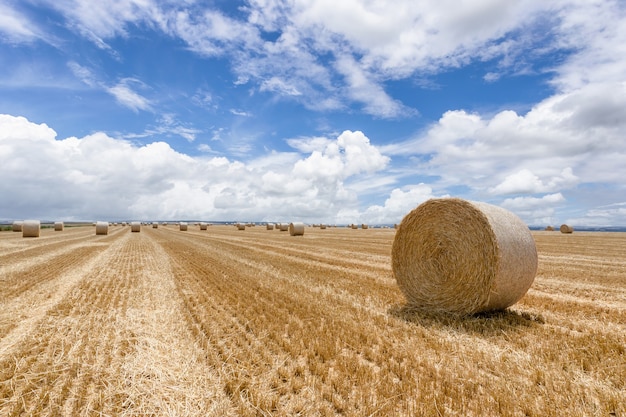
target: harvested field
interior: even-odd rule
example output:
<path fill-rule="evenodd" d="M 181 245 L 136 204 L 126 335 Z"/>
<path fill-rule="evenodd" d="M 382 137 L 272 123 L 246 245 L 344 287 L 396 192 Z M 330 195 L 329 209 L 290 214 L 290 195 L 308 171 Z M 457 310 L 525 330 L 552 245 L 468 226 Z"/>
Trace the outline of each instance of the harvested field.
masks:
<path fill-rule="evenodd" d="M 257 227 L 240 232 L 231 226 L 213 226 L 207 231 L 172 228 L 145 228 L 138 234 L 120 226 L 111 226 L 108 235 L 95 235 L 92 227 L 67 228 L 61 233 L 43 228 L 38 239 L 23 239 L 20 234 L 0 231 L 0 416 L 53 415 L 325 416 L 330 415 L 365 416 L 491 416 L 626 416 L 626 233 L 587 233 L 533 232 L 539 255 L 539 273 L 528 294 L 508 311 L 466 318 L 425 314 L 409 309 L 391 273 L 390 258 L 394 229 L 309 229 L 298 238 Z"/>

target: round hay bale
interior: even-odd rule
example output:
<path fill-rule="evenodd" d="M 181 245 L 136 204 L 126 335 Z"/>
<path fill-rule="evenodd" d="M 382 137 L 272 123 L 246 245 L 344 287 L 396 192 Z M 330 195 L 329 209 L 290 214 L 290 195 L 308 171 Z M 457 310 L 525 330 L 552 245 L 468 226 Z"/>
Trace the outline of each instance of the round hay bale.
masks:
<path fill-rule="evenodd" d="M 266 230 L 273 230 L 274 228 L 274 224 L 270 223 L 267 223 L 266 226 Z"/>
<path fill-rule="evenodd" d="M 279 230 L 282 231 L 288 231 L 289 229 L 289 224 L 287 223 L 280 223 Z"/>
<path fill-rule="evenodd" d="M 95 224 L 96 230 L 96 235 L 108 235 L 108 230 L 109 226 L 108 222 L 101 221 L 97 221 Z"/>
<path fill-rule="evenodd" d="M 141 222 L 137 221 L 133 221 L 132 223 L 131 221 L 131 232 L 140 232 L 141 230 Z"/>
<path fill-rule="evenodd" d="M 182 231 L 187 231 L 188 229 L 188 223 L 186 222 L 180 222 L 179 225 L 179 230 Z"/>
<path fill-rule="evenodd" d="M 300 236 L 304 235 L 305 227 L 304 223 L 300 222 L 291 222 L 288 227 L 290 235 L 293 236 Z"/>
<path fill-rule="evenodd" d="M 12 231 L 15 232 L 22 232 L 23 221 L 14 221 L 12 224 Z"/>
<path fill-rule="evenodd" d="M 320 229 L 326 229 L 327 226 L 324 224 L 320 224 Z"/>
<path fill-rule="evenodd" d="M 501 310 L 512 305 L 521 299 L 530 287 L 536 275 L 538 260 L 535 243 L 528 227 L 514 214 L 502 208 L 481 202 L 471 202 L 456 198 L 445 198 L 426 201 L 406 215 L 398 227 L 392 246 L 392 270 L 398 284 L 410 304 L 426 311 L 444 312 L 464 315 L 487 311 Z"/>
<path fill-rule="evenodd" d="M 40 235 L 40 221 L 38 220 L 24 220 L 22 225 L 22 229 L 23 237 L 39 237 Z"/>
<path fill-rule="evenodd" d="M 159 225 L 158 222 L 153 222 L 152 224 L 152 228 L 158 228 Z"/>
<path fill-rule="evenodd" d="M 573 233 L 574 230 L 573 227 L 566 224 L 562 224 L 560 227 L 560 232 L 565 234 L 569 234 Z"/>
<path fill-rule="evenodd" d="M 61 221 L 58 221 L 54 222 L 54 230 L 57 231 L 63 231 L 64 229 L 64 223 Z"/>
<path fill-rule="evenodd" d="M 368 229 L 368 225 L 366 224 L 362 224 L 361 227 L 363 229 Z"/>
<path fill-rule="evenodd" d="M 243 223 L 239 223 L 236 225 L 238 230 L 245 230 L 246 226 L 247 225 Z"/>
<path fill-rule="evenodd" d="M 548 226 L 546 226 L 545 231 L 554 231 L 554 227 L 550 225 Z"/>
<path fill-rule="evenodd" d="M 200 222 L 199 226 L 200 228 L 200 230 L 207 230 L 208 226 L 209 225 L 205 222 Z"/>
<path fill-rule="evenodd" d="M 351 224 L 350 228 L 351 227 L 353 229 L 358 229 L 358 225 L 356 224 Z"/>

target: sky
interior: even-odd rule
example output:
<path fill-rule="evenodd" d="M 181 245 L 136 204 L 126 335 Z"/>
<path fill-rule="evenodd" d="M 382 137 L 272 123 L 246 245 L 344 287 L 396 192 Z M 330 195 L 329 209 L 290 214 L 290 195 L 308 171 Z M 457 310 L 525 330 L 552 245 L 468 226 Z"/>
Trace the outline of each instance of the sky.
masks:
<path fill-rule="evenodd" d="M 0 0 L 0 221 L 30 218 L 57 220 L 125 220 L 297 221 L 334 224 L 392 224 L 429 198 L 454 197 L 494 204 L 514 212 L 530 226 L 626 226 L 626 3 L 618 0 L 440 0 L 431 2 L 364 0 L 161 0 Z"/>

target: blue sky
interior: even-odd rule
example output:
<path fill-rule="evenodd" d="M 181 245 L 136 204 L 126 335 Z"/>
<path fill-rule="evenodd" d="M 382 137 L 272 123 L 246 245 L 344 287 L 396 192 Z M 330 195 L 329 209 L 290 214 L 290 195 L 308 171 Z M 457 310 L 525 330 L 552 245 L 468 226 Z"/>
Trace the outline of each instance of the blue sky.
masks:
<path fill-rule="evenodd" d="M 488 202 L 510 209 L 530 225 L 626 226 L 626 138 L 626 6 L 620 1 L 440 1 L 417 5 L 411 0 L 393 2 L 305 0 L 196 1 L 108 0 L 93 2 L 74 0 L 0 0 L 0 215 L 0 219 L 175 219 L 395 223 L 413 208 L 429 198 L 452 196 Z"/>

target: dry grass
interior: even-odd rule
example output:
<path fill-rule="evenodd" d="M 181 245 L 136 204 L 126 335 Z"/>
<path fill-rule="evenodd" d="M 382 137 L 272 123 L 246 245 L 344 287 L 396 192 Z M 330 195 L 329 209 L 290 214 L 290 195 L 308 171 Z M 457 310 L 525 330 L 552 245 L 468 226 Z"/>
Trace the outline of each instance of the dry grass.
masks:
<path fill-rule="evenodd" d="M 61 234 L 43 228 L 40 239 L 24 239 L 12 233 L 0 234 L 0 415 L 230 415 L 257 416 L 326 415 L 591 416 L 626 416 L 626 252 L 626 233 L 533 233 L 539 253 L 539 270 L 534 285 L 520 303 L 506 311 L 463 318 L 426 314 L 407 307 L 391 273 L 390 256 L 394 230 L 369 229 L 356 236 L 348 229 L 310 230 L 299 239 L 253 227 L 242 235 L 231 227 L 214 226 L 210 235 L 197 229 L 183 234 L 172 228 L 146 229 L 140 233 L 123 233 L 123 227 L 111 227 L 108 236 L 94 236 L 92 228 L 72 228 Z"/>

